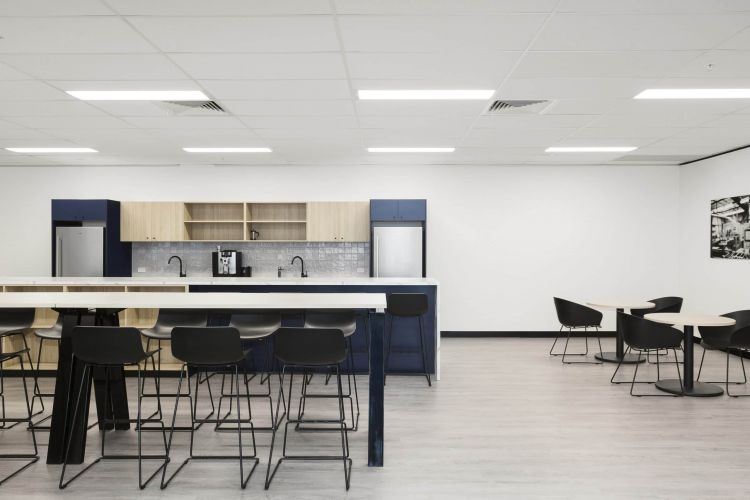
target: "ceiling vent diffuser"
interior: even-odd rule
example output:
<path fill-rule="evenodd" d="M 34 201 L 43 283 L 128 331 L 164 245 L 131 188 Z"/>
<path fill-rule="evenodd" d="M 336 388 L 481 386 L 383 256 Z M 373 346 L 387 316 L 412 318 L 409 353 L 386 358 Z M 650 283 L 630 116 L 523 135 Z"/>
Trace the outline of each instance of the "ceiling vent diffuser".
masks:
<path fill-rule="evenodd" d="M 549 105 L 551 101 L 545 100 L 496 100 L 490 105 L 485 114 L 492 115 L 508 115 L 531 114 L 538 114 L 545 110 Z"/>
<path fill-rule="evenodd" d="M 157 104 L 171 115 L 192 115 L 192 116 L 225 114 L 226 112 L 219 104 L 214 101 L 160 101 Z"/>

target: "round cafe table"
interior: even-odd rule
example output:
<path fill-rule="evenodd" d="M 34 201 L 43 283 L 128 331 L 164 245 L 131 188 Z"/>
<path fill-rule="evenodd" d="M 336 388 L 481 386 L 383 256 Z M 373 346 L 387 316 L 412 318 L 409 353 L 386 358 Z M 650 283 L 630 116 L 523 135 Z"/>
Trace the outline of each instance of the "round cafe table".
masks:
<path fill-rule="evenodd" d="M 616 324 L 616 352 L 604 352 L 601 354 L 596 354 L 595 358 L 605 362 L 631 364 L 644 362 L 646 358 L 637 354 L 625 354 L 624 342 L 619 322 L 619 317 L 617 317 Z M 641 301 L 613 300 L 599 300 L 586 303 L 592 307 L 606 309 L 614 309 L 619 313 L 625 310 L 642 309 L 651 309 L 655 307 L 655 304 L 651 302 Z"/>
<path fill-rule="evenodd" d="M 678 379 L 668 379 L 657 381 L 655 386 L 660 390 L 674 394 L 683 394 L 687 396 L 702 397 L 720 396 L 724 392 L 721 387 L 707 383 L 694 381 L 693 376 L 694 361 L 693 356 L 693 326 L 730 326 L 736 324 L 735 320 L 727 317 L 679 313 L 651 313 L 644 316 L 646 320 L 672 325 L 682 325 L 684 329 L 684 356 L 682 388 Z"/>

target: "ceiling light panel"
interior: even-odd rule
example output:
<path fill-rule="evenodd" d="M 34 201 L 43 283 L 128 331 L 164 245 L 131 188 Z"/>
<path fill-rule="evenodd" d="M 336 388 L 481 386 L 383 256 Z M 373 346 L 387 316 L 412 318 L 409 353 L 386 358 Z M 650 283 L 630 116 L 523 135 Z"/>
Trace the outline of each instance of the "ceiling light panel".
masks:
<path fill-rule="evenodd" d="M 72 148 L 59 148 L 53 147 L 49 148 L 37 147 L 7 147 L 6 150 L 17 153 L 36 154 L 63 153 L 97 153 L 97 150 L 90 148 L 70 147 Z"/>
<path fill-rule="evenodd" d="M 73 91 L 66 91 L 66 93 L 81 100 L 92 101 L 208 101 L 211 99 L 201 91 L 193 90 L 75 90 Z"/>

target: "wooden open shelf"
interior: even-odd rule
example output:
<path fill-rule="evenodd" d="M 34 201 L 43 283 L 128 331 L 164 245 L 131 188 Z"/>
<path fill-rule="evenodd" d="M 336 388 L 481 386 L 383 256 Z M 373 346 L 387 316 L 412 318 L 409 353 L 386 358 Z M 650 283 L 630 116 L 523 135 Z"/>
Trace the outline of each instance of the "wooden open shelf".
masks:
<path fill-rule="evenodd" d="M 185 203 L 185 215 L 184 219 L 185 223 L 194 222 L 244 222 L 244 203 Z"/>
<path fill-rule="evenodd" d="M 297 222 L 275 221 L 271 222 L 263 221 L 264 222 L 257 221 L 255 222 L 248 222 L 248 228 L 247 233 L 251 234 L 252 230 L 258 231 L 260 235 L 256 241 L 306 241 L 307 235 L 307 231 L 306 222 Z"/>
<path fill-rule="evenodd" d="M 307 222 L 307 204 L 304 202 L 293 202 L 291 203 L 246 203 L 246 219 L 248 222 L 271 221 L 296 221 Z"/>
<path fill-rule="evenodd" d="M 187 228 L 188 240 L 193 241 L 243 241 L 245 238 L 245 223 L 241 221 L 239 222 L 217 222 L 202 224 L 186 224 Z"/>

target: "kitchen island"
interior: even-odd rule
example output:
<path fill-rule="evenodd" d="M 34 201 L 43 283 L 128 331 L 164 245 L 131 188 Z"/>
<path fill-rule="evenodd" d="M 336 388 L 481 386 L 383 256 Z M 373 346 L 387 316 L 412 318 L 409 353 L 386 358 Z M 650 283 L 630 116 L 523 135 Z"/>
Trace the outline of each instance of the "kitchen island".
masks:
<path fill-rule="evenodd" d="M 426 293 L 429 300 L 429 309 L 425 319 L 428 371 L 440 379 L 440 351 L 438 281 L 427 278 L 369 278 L 365 277 L 295 278 L 186 277 L 153 276 L 149 277 L 58 278 L 50 277 L 0 277 L 0 292 L 169 292 L 202 293 L 230 292 L 243 293 L 410 293 Z M 393 322 L 392 353 L 386 373 L 422 374 L 421 355 L 407 352 L 418 347 L 419 333 L 416 321 L 401 320 Z M 153 326 L 159 309 L 129 309 L 120 313 L 120 324 L 144 328 Z M 364 321 L 362 317 L 352 339 L 356 371 L 363 372 L 367 370 L 367 346 Z M 36 327 L 52 326 L 57 314 L 47 309 L 37 309 Z M 57 362 L 57 353 L 50 349 L 42 353 L 42 368 L 55 369 Z M 299 326 L 303 320 L 302 311 L 289 311 L 284 318 L 284 326 Z M 36 342 L 29 342 L 33 351 L 32 356 L 36 359 Z M 214 324 L 219 325 L 222 320 L 221 315 L 214 315 Z M 173 367 L 165 355 L 164 366 L 167 370 Z"/>

